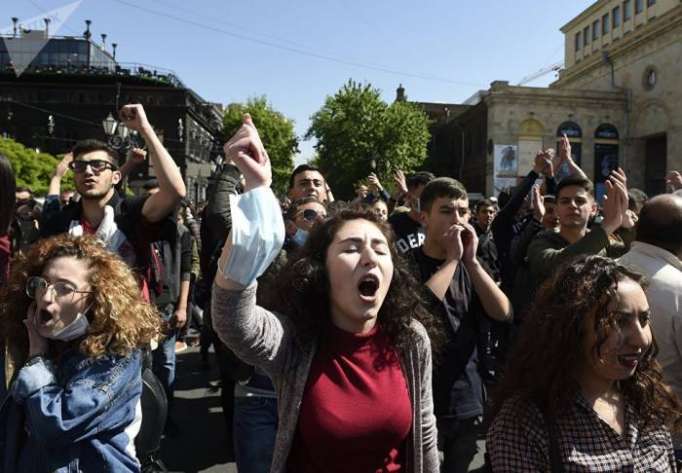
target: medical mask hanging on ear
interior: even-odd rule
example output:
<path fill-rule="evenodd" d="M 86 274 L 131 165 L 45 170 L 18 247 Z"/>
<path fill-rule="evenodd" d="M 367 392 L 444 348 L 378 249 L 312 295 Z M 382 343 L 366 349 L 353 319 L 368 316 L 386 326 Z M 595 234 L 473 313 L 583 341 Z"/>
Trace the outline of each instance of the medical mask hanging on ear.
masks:
<path fill-rule="evenodd" d="M 46 338 L 65 342 L 69 342 L 87 334 L 89 327 L 89 322 L 84 312 L 79 312 L 71 323 L 57 330 L 46 336 Z M 86 311 L 89 311 L 89 307 Z"/>
<path fill-rule="evenodd" d="M 238 196 L 230 195 L 230 205 L 232 224 L 231 236 L 232 248 L 228 261 L 223 270 L 225 277 L 247 287 L 263 274 L 277 256 L 282 248 L 285 236 L 285 228 L 281 209 L 278 201 L 269 187 L 261 186 Z"/>
<path fill-rule="evenodd" d="M 299 247 L 302 247 L 305 243 L 309 235 L 309 232 L 305 230 L 298 228 L 297 229 L 295 233 L 292 237 L 293 242 Z"/>

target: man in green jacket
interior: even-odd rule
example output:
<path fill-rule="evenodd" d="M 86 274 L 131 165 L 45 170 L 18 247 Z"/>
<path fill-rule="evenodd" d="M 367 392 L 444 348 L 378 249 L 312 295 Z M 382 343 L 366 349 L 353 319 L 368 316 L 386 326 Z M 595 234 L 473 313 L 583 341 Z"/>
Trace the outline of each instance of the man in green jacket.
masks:
<path fill-rule="evenodd" d="M 580 255 L 589 254 L 598 254 L 616 257 L 623 253 L 623 242 L 614 234 L 623 226 L 633 226 L 627 214 L 628 204 L 628 197 L 626 185 L 626 175 L 619 169 L 612 173 L 606 184 L 608 189 L 603 208 L 604 219 L 600 225 L 595 225 L 588 231 L 588 222 L 597 212 L 597 205 L 592 194 L 593 184 L 587 179 L 577 176 L 566 177 L 557 185 L 557 212 L 560 222 L 560 233 L 546 231 L 539 234 L 529 245 L 527 256 L 530 272 L 530 289 L 534 292 L 552 273 L 560 265 Z"/>

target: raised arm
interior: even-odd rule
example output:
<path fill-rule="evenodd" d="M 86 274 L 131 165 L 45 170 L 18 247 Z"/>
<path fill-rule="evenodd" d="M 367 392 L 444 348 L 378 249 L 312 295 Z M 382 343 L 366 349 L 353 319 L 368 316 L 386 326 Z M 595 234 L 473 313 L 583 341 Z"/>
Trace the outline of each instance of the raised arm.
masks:
<path fill-rule="evenodd" d="M 47 196 L 59 196 L 61 191 L 61 182 L 63 178 L 66 174 L 69 168 L 69 165 L 73 159 L 73 156 L 71 152 L 65 154 L 61 161 L 58 164 L 51 178 L 48 189 Z"/>
<path fill-rule="evenodd" d="M 293 339 L 287 321 L 256 305 L 256 277 L 260 276 L 280 251 L 284 237 L 284 227 L 278 203 L 269 188 L 272 178 L 270 161 L 250 117 L 246 115 L 242 126 L 225 146 L 226 160 L 232 160 L 245 177 L 245 192 L 232 207 L 232 228 L 224 246 L 218 265 L 212 301 L 212 314 L 213 326 L 222 341 L 247 363 L 261 367 L 271 375 L 276 374 Z"/>
<path fill-rule="evenodd" d="M 130 129 L 138 131 L 147 143 L 150 153 L 150 164 L 154 169 L 159 185 L 159 191 L 147 199 L 142 210 L 143 215 L 149 222 L 158 222 L 170 214 L 186 194 L 186 188 L 180 170 L 166 149 L 161 142 L 147 119 L 144 109 L 141 104 L 125 105 L 120 112 L 120 117 L 124 124 Z"/>

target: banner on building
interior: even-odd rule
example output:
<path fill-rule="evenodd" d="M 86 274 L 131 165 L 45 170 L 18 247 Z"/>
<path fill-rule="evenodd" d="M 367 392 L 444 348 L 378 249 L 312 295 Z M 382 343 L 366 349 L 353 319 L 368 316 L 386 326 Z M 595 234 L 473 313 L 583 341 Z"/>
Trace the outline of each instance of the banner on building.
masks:
<path fill-rule="evenodd" d="M 517 182 L 518 168 L 519 164 L 518 149 L 518 145 L 495 145 L 494 150 L 494 194 L 498 195 L 501 191 L 509 189 L 516 186 Z"/>

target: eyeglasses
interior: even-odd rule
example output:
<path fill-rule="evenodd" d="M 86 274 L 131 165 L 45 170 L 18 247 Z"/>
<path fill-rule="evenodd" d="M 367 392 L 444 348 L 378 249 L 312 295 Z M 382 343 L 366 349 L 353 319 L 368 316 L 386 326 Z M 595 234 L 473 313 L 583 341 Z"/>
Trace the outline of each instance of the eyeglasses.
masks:
<path fill-rule="evenodd" d="M 107 169 L 115 170 L 117 168 L 113 164 L 105 160 L 96 160 L 87 161 L 81 160 L 72 161 L 68 167 L 76 173 L 83 173 L 89 165 L 94 173 L 99 173 Z"/>
<path fill-rule="evenodd" d="M 325 214 L 319 213 L 316 211 L 312 209 L 306 209 L 302 211 L 302 217 L 306 220 L 310 222 L 314 222 L 315 221 L 319 218 L 325 218 L 326 216 Z"/>
<path fill-rule="evenodd" d="M 62 281 L 59 281 L 51 284 L 46 279 L 36 276 L 28 278 L 25 288 L 27 296 L 32 299 L 37 299 L 43 296 L 48 289 L 52 288 L 57 298 L 64 299 L 71 297 L 75 294 L 87 294 L 95 292 L 93 291 L 85 291 L 79 290 L 70 283 Z"/>

